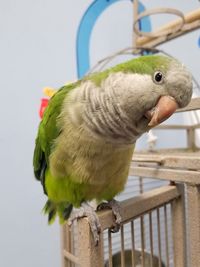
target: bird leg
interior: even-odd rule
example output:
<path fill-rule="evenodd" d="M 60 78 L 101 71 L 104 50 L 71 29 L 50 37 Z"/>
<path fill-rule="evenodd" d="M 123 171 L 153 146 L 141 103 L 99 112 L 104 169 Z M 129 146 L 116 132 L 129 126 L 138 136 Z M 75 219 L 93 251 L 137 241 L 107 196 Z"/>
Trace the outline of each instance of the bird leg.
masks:
<path fill-rule="evenodd" d="M 70 216 L 68 220 L 68 225 L 71 226 L 73 222 L 81 218 L 86 217 L 88 218 L 88 221 L 94 238 L 95 244 L 96 245 L 98 245 L 99 239 L 99 235 L 101 231 L 101 227 L 98 216 L 97 215 L 93 207 L 90 206 L 87 202 L 83 202 L 81 205 L 80 209 L 73 211 Z"/>
<path fill-rule="evenodd" d="M 119 231 L 122 219 L 121 214 L 121 207 L 119 203 L 119 202 L 114 199 L 110 200 L 112 201 L 104 202 L 98 205 L 97 210 L 101 210 L 109 208 L 110 209 L 112 209 L 112 211 L 116 219 L 115 222 L 115 226 L 111 229 L 111 233 L 112 232 L 114 233 Z"/>

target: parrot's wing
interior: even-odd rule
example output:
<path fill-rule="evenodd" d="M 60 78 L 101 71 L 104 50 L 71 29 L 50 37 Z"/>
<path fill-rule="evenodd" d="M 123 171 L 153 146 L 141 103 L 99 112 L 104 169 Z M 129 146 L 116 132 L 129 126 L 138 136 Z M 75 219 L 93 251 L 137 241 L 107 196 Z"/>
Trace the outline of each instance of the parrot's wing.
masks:
<path fill-rule="evenodd" d="M 35 148 L 34 152 L 33 161 L 34 172 L 36 179 L 40 180 L 44 188 L 45 171 L 48 166 L 49 162 L 49 158 L 51 151 L 55 138 L 57 138 L 61 131 L 62 130 L 58 128 L 57 119 L 59 117 L 61 110 L 63 101 L 68 92 L 75 88 L 78 84 L 78 82 L 76 83 L 65 86 L 58 90 L 56 94 L 51 98 L 47 107 L 44 113 L 43 118 L 39 126 L 38 133 L 35 144 Z"/>

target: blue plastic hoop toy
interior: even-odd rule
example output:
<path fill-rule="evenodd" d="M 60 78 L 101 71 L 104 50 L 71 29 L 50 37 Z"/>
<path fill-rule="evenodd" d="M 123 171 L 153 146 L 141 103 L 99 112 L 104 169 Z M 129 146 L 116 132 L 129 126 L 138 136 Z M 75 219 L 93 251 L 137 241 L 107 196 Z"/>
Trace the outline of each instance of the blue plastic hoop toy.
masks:
<path fill-rule="evenodd" d="M 76 49 L 77 71 L 77 75 L 79 79 L 82 77 L 87 73 L 90 68 L 90 59 L 89 55 L 90 43 L 90 39 L 92 31 L 97 20 L 100 15 L 109 7 L 113 4 L 123 0 L 95 0 L 88 8 L 81 19 L 77 33 L 76 45 Z M 146 17 L 140 21 L 140 23 L 139 28 L 144 31 L 151 31 L 151 23 L 149 17 Z M 144 12 L 145 8 L 143 4 L 139 2 L 139 12 Z M 131 2 L 134 0 L 128 0 Z"/>

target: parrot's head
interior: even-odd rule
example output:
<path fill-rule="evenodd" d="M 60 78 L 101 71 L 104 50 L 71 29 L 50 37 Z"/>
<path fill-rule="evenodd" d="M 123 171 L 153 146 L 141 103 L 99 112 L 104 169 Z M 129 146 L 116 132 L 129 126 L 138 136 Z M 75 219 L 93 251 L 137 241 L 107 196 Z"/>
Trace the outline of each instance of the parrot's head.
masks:
<path fill-rule="evenodd" d="M 121 139 L 126 138 L 127 141 L 133 142 L 143 133 L 167 119 L 175 112 L 177 108 L 181 108 L 186 106 L 190 102 L 192 94 L 192 76 L 183 64 L 172 58 L 159 55 L 150 55 L 148 56 L 143 56 L 118 65 L 112 68 L 98 76 L 94 77 L 107 97 L 107 101 L 106 106 L 110 105 L 110 112 L 107 112 L 107 116 L 110 117 L 110 125 L 107 123 L 109 125 L 111 134 L 116 139 Z"/>

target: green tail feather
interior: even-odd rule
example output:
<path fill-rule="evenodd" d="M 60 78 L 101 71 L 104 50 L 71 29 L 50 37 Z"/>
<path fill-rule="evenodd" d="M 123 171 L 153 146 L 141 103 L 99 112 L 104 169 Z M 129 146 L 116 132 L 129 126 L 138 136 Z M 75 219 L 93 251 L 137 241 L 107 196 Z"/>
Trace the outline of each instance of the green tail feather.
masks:
<path fill-rule="evenodd" d="M 73 205 L 67 202 L 64 202 L 56 204 L 49 200 L 48 200 L 45 205 L 43 209 L 44 214 L 47 214 L 48 216 L 48 223 L 51 224 L 55 221 L 56 215 L 60 216 L 59 217 L 59 220 L 60 224 L 63 224 L 69 217 L 73 208 Z"/>

